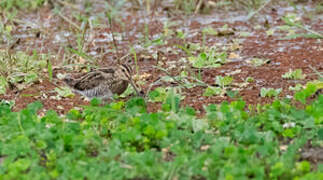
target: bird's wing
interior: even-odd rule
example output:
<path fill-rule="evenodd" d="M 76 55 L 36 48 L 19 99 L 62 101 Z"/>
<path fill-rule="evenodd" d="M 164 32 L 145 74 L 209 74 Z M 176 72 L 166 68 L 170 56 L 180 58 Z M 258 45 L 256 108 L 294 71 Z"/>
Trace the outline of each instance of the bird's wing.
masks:
<path fill-rule="evenodd" d="M 102 83 L 108 84 L 110 80 L 111 81 L 113 74 L 114 73 L 105 73 L 101 71 L 95 71 L 88 73 L 75 81 L 76 82 L 74 86 L 73 87 L 74 89 L 82 91 L 92 89 L 98 86 L 104 84 Z"/>
<path fill-rule="evenodd" d="M 115 73 L 115 70 L 112 68 L 99 68 L 94 71 L 99 71 L 104 73 L 113 74 Z"/>

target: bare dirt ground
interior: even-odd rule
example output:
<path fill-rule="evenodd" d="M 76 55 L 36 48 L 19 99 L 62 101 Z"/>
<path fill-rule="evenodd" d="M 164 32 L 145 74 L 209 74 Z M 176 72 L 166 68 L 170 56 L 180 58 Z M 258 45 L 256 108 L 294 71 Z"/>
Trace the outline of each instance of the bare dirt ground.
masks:
<path fill-rule="evenodd" d="M 180 67 L 186 65 L 179 59 L 189 57 L 178 45 L 184 46 L 190 43 L 198 43 L 225 49 L 229 56 L 228 61 L 220 67 L 214 68 L 204 68 L 200 69 L 192 68 L 189 74 L 199 73 L 202 81 L 211 85 L 215 85 L 215 77 L 219 75 L 223 76 L 238 70 L 239 72 L 231 75 L 237 84 L 245 82 L 247 77 L 251 77 L 255 80 L 244 87 L 239 87 L 239 96 L 232 98 L 227 95 L 206 97 L 202 95 L 206 87 L 197 86 L 189 89 L 182 89 L 182 93 L 185 97 L 182 102 L 182 106 L 191 106 L 203 113 L 203 106 L 209 104 L 235 100 L 240 97 L 249 104 L 261 104 L 270 103 L 275 98 L 259 97 L 261 87 L 282 88 L 282 92 L 278 97 L 283 98 L 294 95 L 288 88 L 298 83 L 302 84 L 318 78 L 313 69 L 321 72 L 323 68 L 323 44 L 322 39 L 299 37 L 292 39 L 284 39 L 289 32 L 279 29 L 284 23 L 281 18 L 289 13 L 294 13 L 299 15 L 301 22 L 316 32 L 323 32 L 323 23 L 322 12 L 318 12 L 309 18 L 303 8 L 311 10 L 315 7 L 315 3 L 298 4 L 295 10 L 283 3 L 278 5 L 270 5 L 248 21 L 246 12 L 218 10 L 207 14 L 184 15 L 180 13 L 172 13 L 165 7 L 155 8 L 149 15 L 144 11 L 127 8 L 122 9 L 125 13 L 110 27 L 106 17 L 102 17 L 104 24 L 99 26 L 89 25 L 85 34 L 84 51 L 95 60 L 94 64 L 101 67 L 115 64 L 117 59 L 131 52 L 131 48 L 135 50 L 138 61 L 140 86 L 146 94 L 150 85 L 167 74 L 153 67 L 158 63 L 164 68 L 168 69 L 171 75 L 176 76 L 184 69 Z M 67 113 L 71 108 L 89 104 L 78 95 L 72 98 L 52 99 L 57 94 L 54 90 L 56 86 L 63 86 L 62 81 L 56 77 L 58 73 L 62 74 L 82 71 L 82 68 L 70 68 L 69 64 L 78 64 L 85 65 L 91 62 L 67 51 L 67 47 L 77 48 L 77 32 L 74 25 L 52 11 L 51 7 L 47 6 L 33 12 L 19 15 L 21 20 L 14 23 L 13 37 L 21 40 L 11 51 L 25 51 L 31 54 L 34 49 L 40 53 L 48 53 L 52 55 L 51 61 L 54 67 L 54 81 L 50 82 L 47 77 L 47 72 L 43 72 L 42 81 L 30 85 L 22 90 L 10 89 L 5 95 L 1 95 L 0 99 L 15 100 L 14 110 L 19 110 L 35 100 L 40 100 L 46 110 L 52 109 L 60 113 Z M 300 80 L 290 80 L 280 77 L 291 69 L 301 69 L 307 78 Z M 220 29 L 227 24 L 231 33 L 220 35 L 203 35 L 202 30 L 206 28 Z M 85 26 L 72 15 L 70 7 L 64 7 L 63 15 L 80 27 Z M 255 57 L 269 60 L 266 64 L 256 67 L 246 62 Z M 145 42 L 157 39 L 163 35 L 168 34 L 164 31 L 174 31 L 164 39 L 162 44 L 154 43 L 144 46 Z M 155 85 L 152 89 L 159 87 L 175 86 L 179 84 L 163 82 Z M 160 107 L 160 103 L 149 103 L 149 111 L 157 111 Z M 115 32 L 118 53 L 115 49 L 111 32 Z M 157 52 L 162 52 L 162 59 L 157 63 Z M 178 32 L 184 32 L 187 36 L 178 39 Z M 2 44 L 0 49 L 7 49 L 9 44 Z M 99 13 L 101 9 L 98 4 L 94 9 Z M 166 22 L 175 24 L 165 28 Z M 303 29 L 297 29 L 296 32 L 305 33 Z M 273 34 L 266 33 L 271 29 L 275 30 Z M 245 36 L 241 36 L 245 32 L 249 33 Z M 193 55 L 199 54 L 198 49 Z M 131 53 L 130 58 L 135 56 Z"/>

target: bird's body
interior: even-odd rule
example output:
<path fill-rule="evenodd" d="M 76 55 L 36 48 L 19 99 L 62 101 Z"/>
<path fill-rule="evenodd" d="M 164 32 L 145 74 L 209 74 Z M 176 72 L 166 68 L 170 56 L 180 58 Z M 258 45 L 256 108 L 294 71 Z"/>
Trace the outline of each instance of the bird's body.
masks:
<path fill-rule="evenodd" d="M 115 67 L 103 68 L 95 69 L 87 73 L 83 73 L 74 78 L 69 75 L 64 78 L 65 83 L 70 87 L 77 93 L 91 99 L 92 98 L 111 99 L 115 93 L 119 95 L 123 93 L 127 88 L 129 83 L 134 87 L 136 91 L 138 91 L 135 85 L 132 80 L 131 75 L 131 68 L 126 65 L 120 65 Z"/>

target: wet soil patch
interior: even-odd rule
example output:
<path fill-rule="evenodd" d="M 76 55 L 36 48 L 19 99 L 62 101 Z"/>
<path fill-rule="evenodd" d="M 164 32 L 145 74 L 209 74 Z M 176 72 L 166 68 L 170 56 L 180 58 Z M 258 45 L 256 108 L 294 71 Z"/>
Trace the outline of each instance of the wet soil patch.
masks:
<path fill-rule="evenodd" d="M 311 8 L 315 6 L 315 2 L 304 4 L 299 4 L 296 9 L 289 8 L 285 3 L 267 8 L 251 20 L 247 22 L 245 13 L 239 16 L 233 17 L 236 13 L 232 12 L 214 11 L 207 15 L 203 14 L 187 15 L 170 13 L 161 8 L 155 9 L 153 13 L 149 14 L 142 10 L 135 10 L 130 7 L 123 9 L 124 13 L 110 26 L 105 16 L 98 16 L 105 9 L 99 4 L 94 5 L 98 13 L 93 13 L 91 17 L 100 19 L 101 24 L 97 26 L 88 23 L 85 33 L 84 51 L 92 60 L 70 53 L 69 48 L 77 49 L 79 36 L 83 34 L 74 25 L 61 17 L 65 17 L 80 27 L 85 25 L 72 15 L 72 7 L 64 7 L 64 14 L 56 15 L 49 6 L 41 8 L 37 11 L 18 15 L 19 21 L 14 21 L 12 35 L 13 39 L 20 39 L 19 43 L 11 51 L 18 51 L 48 53 L 54 56 L 51 60 L 54 66 L 60 66 L 69 67 L 69 70 L 62 70 L 62 74 L 81 71 L 79 67 L 70 69 L 71 64 L 85 66 L 91 64 L 99 67 L 112 65 L 117 63 L 117 59 L 130 54 L 128 59 L 133 60 L 134 55 L 130 50 L 135 49 L 139 70 L 138 75 L 147 74 L 144 78 L 140 79 L 142 91 L 147 92 L 151 84 L 167 74 L 157 70 L 153 66 L 159 65 L 168 70 L 172 76 L 178 76 L 183 70 L 182 66 L 187 67 L 191 64 L 181 62 L 181 58 L 187 58 L 188 54 L 177 46 L 185 46 L 189 43 L 198 43 L 207 47 L 215 46 L 221 51 L 236 54 L 238 58 L 227 62 L 220 67 L 214 68 L 193 69 L 192 72 L 200 72 L 202 82 L 212 85 L 216 84 L 214 78 L 219 75 L 223 76 L 237 70 L 241 72 L 231 75 L 236 83 L 243 83 L 249 76 L 255 80 L 239 90 L 238 96 L 234 98 L 226 95 L 207 97 L 202 95 L 206 87 L 197 86 L 190 89 L 182 89 L 184 98 L 180 105 L 194 107 L 199 113 L 204 114 L 204 107 L 210 104 L 216 104 L 226 101 L 232 101 L 241 98 L 248 104 L 263 104 L 272 102 L 275 98 L 265 98 L 259 96 L 261 88 L 282 88 L 282 92 L 278 98 L 283 98 L 291 96 L 295 93 L 288 88 L 299 83 L 304 85 L 309 81 L 317 79 L 318 75 L 312 69 L 322 72 L 323 62 L 323 46 L 322 39 L 313 39 L 300 37 L 293 39 L 284 39 L 289 33 L 278 29 L 271 36 L 265 32 L 270 29 L 275 29 L 284 24 L 281 18 L 290 12 L 301 13 L 300 19 L 314 31 L 323 32 L 323 21 L 319 18 L 309 18 L 300 6 Z M 25 108 L 27 104 L 37 100 L 41 101 L 46 109 L 52 109 L 60 113 L 65 113 L 73 107 L 78 107 L 89 103 L 78 95 L 71 98 L 52 99 L 56 94 L 54 85 L 45 78 L 40 82 L 33 84 L 18 92 L 14 90 L 8 90 L 6 94 L 0 96 L 1 99 L 15 100 L 14 110 Z M 301 69 L 307 78 L 300 80 L 287 80 L 280 77 L 291 69 Z M 203 29 L 211 27 L 217 30 L 221 29 L 226 24 L 233 33 L 216 35 L 206 35 L 202 33 Z M 253 57 L 269 59 L 269 63 L 255 67 L 246 62 Z M 149 111 L 157 111 L 160 107 L 161 103 L 148 103 Z M 151 89 L 158 87 L 176 86 L 177 85 L 163 82 L 156 85 Z M 0 49 L 7 50 L 13 41 L 8 41 L 4 44 L 0 45 Z M 163 59 L 158 63 L 156 55 L 160 50 L 163 54 Z M 58 85 L 63 86 L 61 80 L 55 79 Z M 241 32 L 249 32 L 248 36 L 241 36 Z M 296 33 L 304 33 L 303 29 L 297 29 Z M 196 56 L 202 51 L 191 51 Z M 179 38 L 181 31 L 185 34 L 184 38 Z M 234 42 L 238 42 L 236 48 L 232 48 Z M 323 16 L 319 12 L 316 16 Z M 8 21 L 7 24 L 13 23 Z"/>

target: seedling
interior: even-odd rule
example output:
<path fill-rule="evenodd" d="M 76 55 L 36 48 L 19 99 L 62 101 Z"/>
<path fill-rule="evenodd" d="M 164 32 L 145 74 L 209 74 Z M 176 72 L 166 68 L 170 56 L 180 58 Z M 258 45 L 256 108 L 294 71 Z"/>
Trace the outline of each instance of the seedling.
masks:
<path fill-rule="evenodd" d="M 248 76 L 245 80 L 245 82 L 251 83 L 255 81 L 254 78 L 249 76 L 249 78 Z"/>
<path fill-rule="evenodd" d="M 180 101 L 185 97 L 181 95 L 180 95 L 175 88 L 170 88 L 168 92 L 167 91 L 167 96 L 165 100 L 163 106 L 162 104 L 162 109 L 165 111 L 171 111 L 175 113 L 179 111 L 180 107 Z"/>
<path fill-rule="evenodd" d="M 181 30 L 177 30 L 176 33 L 176 37 L 180 39 L 185 39 L 186 35 L 186 33 Z"/>
<path fill-rule="evenodd" d="M 299 91 L 304 87 L 300 84 L 296 84 L 294 87 L 292 86 L 289 87 L 289 90 L 294 91 Z"/>
<path fill-rule="evenodd" d="M 217 36 L 218 35 L 218 31 L 211 27 L 206 27 L 208 28 L 204 28 L 202 31 L 202 33 L 208 35 Z"/>
<path fill-rule="evenodd" d="M 165 88 L 159 87 L 157 87 L 157 88 L 150 92 L 149 95 L 149 100 L 152 102 L 161 102 L 165 101 L 166 97 L 167 97 L 167 93 Z"/>
<path fill-rule="evenodd" d="M 207 86 L 203 94 L 203 96 L 209 96 L 222 95 L 226 93 L 227 91 L 227 87 L 232 84 L 233 80 L 234 79 L 230 76 L 216 76 L 215 80 L 217 85 L 220 87 Z M 231 93 L 230 94 L 231 96 Z"/>
<path fill-rule="evenodd" d="M 263 65 L 271 61 L 268 59 L 255 58 L 251 58 L 253 59 L 247 61 L 248 63 L 256 67 L 262 66 Z"/>
<path fill-rule="evenodd" d="M 266 35 L 268 36 L 272 36 L 275 32 L 275 29 L 270 29 L 266 31 Z"/>
<path fill-rule="evenodd" d="M 224 90 L 222 89 L 223 88 L 210 86 L 206 88 L 203 94 L 203 96 L 209 96 L 207 97 L 211 96 L 220 95 L 224 94 Z"/>
<path fill-rule="evenodd" d="M 271 97 L 269 98 L 274 97 L 276 97 L 281 93 L 282 89 L 280 88 L 276 89 L 272 88 L 261 88 L 260 95 L 262 97 Z"/>
<path fill-rule="evenodd" d="M 172 33 L 174 33 L 172 29 L 170 29 L 171 27 L 175 25 L 175 23 L 173 22 L 165 21 L 163 24 L 163 35 L 164 37 L 168 37 L 172 35 L 174 34 Z"/>
<path fill-rule="evenodd" d="M 241 37 L 248 37 L 252 35 L 252 33 L 248 32 L 240 32 L 239 35 Z"/>
<path fill-rule="evenodd" d="M 216 76 L 215 81 L 216 79 L 216 84 L 218 85 L 223 89 L 227 86 L 231 85 L 233 81 L 233 78 L 230 76 L 223 76 L 225 77 L 221 76 Z"/>
<path fill-rule="evenodd" d="M 309 82 L 304 89 L 298 92 L 296 92 L 295 97 L 295 99 L 299 101 L 304 104 L 306 103 L 306 99 L 314 94 L 318 89 L 322 89 L 323 85 L 322 87 L 322 81 L 321 83 Z"/>
<path fill-rule="evenodd" d="M 75 94 L 73 93 L 69 87 L 56 87 L 55 90 L 58 94 L 59 96 L 67 98 L 71 98 L 74 97 Z"/>
<path fill-rule="evenodd" d="M 209 51 L 200 53 L 198 56 L 192 56 L 187 59 L 191 62 L 193 67 L 198 68 L 212 68 L 219 67 L 223 64 L 227 62 L 227 53 L 225 52 L 218 52 L 214 49 L 210 49 Z"/>
<path fill-rule="evenodd" d="M 42 54 L 40 55 L 35 52 L 31 57 L 23 52 L 17 52 L 14 54 L 9 55 L 5 53 L 1 52 L 0 53 L 0 73 L 2 76 L 2 81 L 4 77 L 7 83 L 2 83 L 2 89 L 4 88 L 5 84 L 11 83 L 15 85 L 17 85 L 18 89 L 23 89 L 26 85 L 30 84 L 39 80 L 40 78 L 39 74 L 45 69 L 47 63 L 46 60 L 48 56 Z"/>
<path fill-rule="evenodd" d="M 304 79 L 305 77 L 305 75 L 303 74 L 301 69 L 297 69 L 293 71 L 293 70 L 290 69 L 289 71 L 282 75 L 282 78 L 287 79 L 295 79 L 293 80 Z"/>

